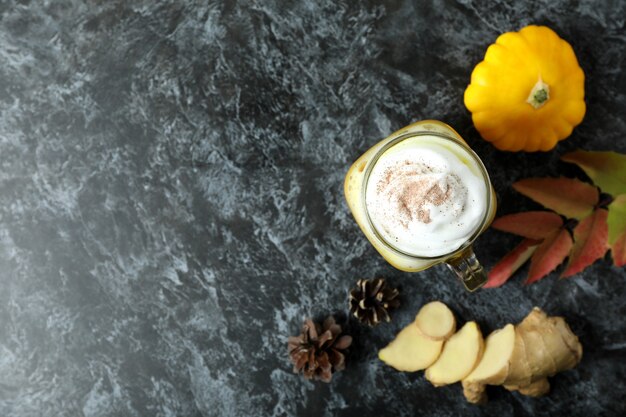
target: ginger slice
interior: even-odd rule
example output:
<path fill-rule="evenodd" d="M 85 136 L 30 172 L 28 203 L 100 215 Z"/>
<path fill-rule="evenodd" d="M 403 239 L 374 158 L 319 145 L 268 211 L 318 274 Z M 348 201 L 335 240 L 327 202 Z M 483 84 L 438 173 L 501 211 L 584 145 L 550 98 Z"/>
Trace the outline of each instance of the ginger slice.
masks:
<path fill-rule="evenodd" d="M 527 348 L 525 343 L 518 330 L 518 326 L 516 326 L 514 350 L 513 351 L 510 362 L 509 372 L 504 383 L 506 389 L 513 390 L 517 389 L 520 386 L 526 386 L 532 383 L 532 374 L 527 357 Z"/>
<path fill-rule="evenodd" d="M 423 335 L 435 341 L 446 340 L 456 331 L 456 320 L 451 310 L 443 303 L 438 301 L 434 301 L 427 304 L 422 307 L 416 316 L 415 323 Z"/>
<path fill-rule="evenodd" d="M 426 370 L 425 375 L 426 379 L 436 386 L 441 386 L 451 384 L 459 381 L 466 377 L 476 366 L 481 359 L 484 349 L 484 342 L 482 334 L 479 327 L 476 322 L 468 322 L 457 332 L 447 340 L 437 361 Z"/>
<path fill-rule="evenodd" d="M 379 351 L 379 359 L 388 365 L 400 371 L 413 372 L 425 369 L 434 363 L 439 357 L 444 342 L 432 340 L 422 334 L 413 322 L 399 332 L 395 339 L 387 346 Z"/>
<path fill-rule="evenodd" d="M 496 385 L 502 384 L 508 375 L 510 360 L 514 349 L 515 341 L 515 329 L 512 324 L 508 324 L 503 328 L 493 332 L 486 338 L 484 353 L 478 365 L 464 380 L 469 383 L 474 382 L 478 382 L 483 384 Z"/>
<path fill-rule="evenodd" d="M 510 361 L 515 345 L 515 328 L 511 323 L 502 328 L 493 332 L 486 338 L 484 352 L 480 361 L 476 367 L 466 378 L 462 380 L 463 392 L 468 402 L 476 404 L 483 404 L 488 400 L 485 391 L 485 385 L 501 385 L 507 377 L 510 365 Z"/>

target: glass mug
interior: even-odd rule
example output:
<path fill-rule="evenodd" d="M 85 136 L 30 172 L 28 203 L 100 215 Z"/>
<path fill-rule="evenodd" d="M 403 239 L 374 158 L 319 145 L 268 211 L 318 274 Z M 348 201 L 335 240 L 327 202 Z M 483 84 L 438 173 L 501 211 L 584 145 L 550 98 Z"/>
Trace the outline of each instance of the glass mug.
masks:
<path fill-rule="evenodd" d="M 489 225 L 493 219 L 496 209 L 496 197 L 487 172 L 482 162 L 457 132 L 445 123 L 433 120 L 424 120 L 410 125 L 392 134 L 372 147 L 356 160 L 350 168 L 345 178 L 344 191 L 348 205 L 357 223 L 374 248 L 395 268 L 409 272 L 421 271 L 439 263 L 445 263 L 461 280 L 468 291 L 475 291 L 487 282 L 486 274 L 472 250 L 472 243 Z M 457 159 L 458 166 L 476 178 L 471 181 L 480 181 L 480 186 L 473 189 L 484 190 L 484 201 L 468 209 L 481 211 L 473 214 L 472 227 L 466 236 L 460 236 L 449 249 L 445 247 L 445 240 L 435 231 L 431 240 L 434 244 L 444 242 L 443 253 L 415 253 L 419 251 L 399 244 L 397 234 L 394 240 L 392 234 L 393 224 L 400 224 L 396 218 L 390 217 L 392 223 L 382 223 L 373 213 L 385 213 L 390 207 L 368 205 L 368 201 L 374 201 L 375 190 L 380 188 L 371 177 L 373 172 L 377 175 L 380 183 L 394 174 L 381 174 L 382 161 L 396 160 L 408 158 L 413 147 L 413 156 L 418 155 L 415 147 L 424 149 L 435 154 L 450 155 Z M 429 205 L 429 211 L 406 211 L 406 213 L 418 213 L 423 226 L 431 222 L 430 215 L 436 207 L 432 204 L 443 204 L 441 197 L 437 202 Z M 448 197 L 449 182 L 445 182 L 445 190 L 438 188 L 440 196 Z M 468 174 L 462 178 L 453 175 L 453 182 L 461 183 L 467 180 Z M 409 198 L 417 194 L 428 195 L 419 190 L 402 195 Z M 430 169 L 429 162 L 420 162 L 419 169 Z M 465 202 L 461 209 L 456 208 L 457 212 L 463 213 L 469 202 Z M 465 185 L 460 185 L 458 194 L 462 195 L 462 189 L 469 193 Z M 405 205 L 401 210 L 412 210 Z M 401 168 L 392 168 L 400 173 Z M 413 214 L 408 214 L 413 222 Z M 400 175 L 395 173 L 394 179 Z M 408 227 L 405 221 L 404 227 Z"/>

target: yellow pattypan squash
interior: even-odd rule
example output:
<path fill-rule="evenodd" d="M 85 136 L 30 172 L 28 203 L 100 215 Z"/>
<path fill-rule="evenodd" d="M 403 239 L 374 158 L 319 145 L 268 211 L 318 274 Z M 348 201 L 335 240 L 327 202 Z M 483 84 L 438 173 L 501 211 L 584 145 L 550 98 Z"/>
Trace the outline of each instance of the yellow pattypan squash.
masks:
<path fill-rule="evenodd" d="M 584 75 L 571 46 L 547 26 L 528 26 L 517 32 L 504 33 L 488 48 L 483 61 L 476 66 L 471 75 L 471 82 L 464 94 L 465 105 L 471 113 L 474 124 L 483 138 L 500 150 L 517 151 L 548 151 L 555 147 L 557 142 L 569 136 L 575 126 L 582 121 L 586 108 L 584 100 Z"/>

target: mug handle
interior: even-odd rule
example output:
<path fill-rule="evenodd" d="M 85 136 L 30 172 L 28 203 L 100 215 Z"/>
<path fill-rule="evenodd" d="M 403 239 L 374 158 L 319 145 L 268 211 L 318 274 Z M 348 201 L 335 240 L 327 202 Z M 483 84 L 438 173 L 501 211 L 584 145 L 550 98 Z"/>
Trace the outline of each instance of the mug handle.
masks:
<path fill-rule="evenodd" d="M 484 269 L 476 257 L 471 246 L 470 246 L 453 258 L 446 260 L 446 264 L 461 280 L 465 287 L 469 292 L 473 292 L 483 286 L 487 281 L 487 275 Z"/>

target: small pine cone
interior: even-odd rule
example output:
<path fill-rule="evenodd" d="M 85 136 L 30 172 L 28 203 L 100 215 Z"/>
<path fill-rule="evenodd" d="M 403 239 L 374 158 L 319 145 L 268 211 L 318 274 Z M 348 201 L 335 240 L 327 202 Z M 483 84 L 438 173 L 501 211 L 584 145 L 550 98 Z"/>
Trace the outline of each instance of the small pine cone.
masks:
<path fill-rule="evenodd" d="M 398 307 L 400 303 L 398 297 L 399 293 L 397 289 L 386 287 L 386 281 L 382 278 L 376 278 L 371 280 L 360 279 L 357 283 L 357 288 L 350 291 L 349 300 L 350 313 L 362 322 L 372 326 L 377 325 L 381 320 L 390 321 L 389 309 Z"/>
<path fill-rule="evenodd" d="M 342 329 L 330 315 L 324 322 L 322 327 L 309 318 L 305 320 L 300 336 L 288 337 L 288 351 L 291 361 L 294 365 L 293 373 L 302 373 L 306 379 L 320 380 L 327 383 L 331 381 L 333 372 L 343 370 L 345 366 L 345 356 L 343 350 L 347 349 L 352 343 L 352 337 L 348 335 L 341 335 Z"/>

